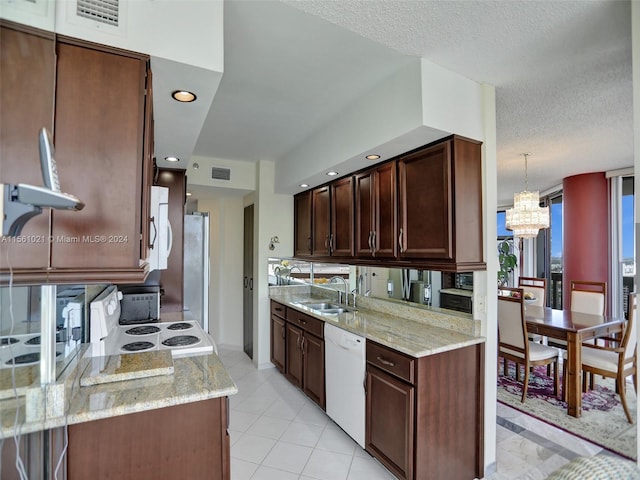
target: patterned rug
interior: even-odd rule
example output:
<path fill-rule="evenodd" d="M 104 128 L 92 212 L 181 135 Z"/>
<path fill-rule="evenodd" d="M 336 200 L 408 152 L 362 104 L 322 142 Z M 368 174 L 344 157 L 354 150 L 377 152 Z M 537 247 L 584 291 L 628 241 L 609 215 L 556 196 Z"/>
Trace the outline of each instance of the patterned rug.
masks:
<path fill-rule="evenodd" d="M 614 380 L 596 377 L 596 386 L 594 390 L 583 393 L 582 399 L 583 409 L 580 419 L 567 415 L 567 404 L 553 395 L 553 378 L 546 375 L 546 366 L 535 367 L 530 376 L 527 397 L 524 404 L 520 402 L 522 391 L 522 382 L 515 382 L 515 366 L 510 362 L 508 376 L 503 376 L 501 367 L 498 377 L 497 397 L 500 402 L 616 453 L 631 459 L 636 460 L 636 425 L 628 423 L 618 396 L 615 392 Z M 628 378 L 626 391 L 628 405 L 635 423 L 636 419 L 636 395 L 632 384 Z"/>

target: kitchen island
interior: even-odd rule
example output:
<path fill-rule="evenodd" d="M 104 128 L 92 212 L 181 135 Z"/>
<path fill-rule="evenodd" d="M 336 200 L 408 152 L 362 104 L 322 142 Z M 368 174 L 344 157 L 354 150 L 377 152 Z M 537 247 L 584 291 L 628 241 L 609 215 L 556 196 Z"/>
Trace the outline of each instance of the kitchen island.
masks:
<path fill-rule="evenodd" d="M 11 438 L 15 433 L 24 434 L 67 427 L 69 442 L 67 454 L 67 479 L 99 478 L 142 479 L 179 478 L 171 468 L 183 468 L 180 472 L 193 471 L 196 479 L 201 472 L 207 471 L 207 478 L 229 479 L 228 396 L 237 393 L 237 387 L 218 357 L 214 353 L 173 359 L 173 372 L 142 378 L 85 386 L 80 386 L 80 380 L 95 359 L 88 358 L 80 354 L 55 383 L 42 388 L 33 386 L 17 399 L 7 399 L 0 402 L 1 438 Z M 183 462 L 187 462 L 193 470 L 187 470 Z M 3 461 L 3 479 L 4 469 L 11 466 Z M 40 366 L 34 366 L 29 368 L 35 372 Z"/>
<path fill-rule="evenodd" d="M 476 332 L 476 323 L 470 315 L 433 308 L 414 308 L 403 303 L 378 301 L 359 297 L 360 305 L 356 308 L 330 308 L 324 313 L 308 305 L 327 303 L 336 305 L 337 292 L 313 287 L 273 287 L 270 291 L 272 361 L 280 371 L 324 409 L 324 379 L 335 372 L 325 371 L 323 351 L 325 343 L 324 327 L 331 325 L 366 339 L 366 362 L 363 380 L 352 379 L 365 389 L 365 400 L 353 400 L 354 395 L 342 398 L 342 403 L 351 405 L 350 410 L 365 415 L 365 450 L 382 462 L 398 479 L 415 480 L 425 479 L 470 480 L 484 476 L 484 338 Z"/>

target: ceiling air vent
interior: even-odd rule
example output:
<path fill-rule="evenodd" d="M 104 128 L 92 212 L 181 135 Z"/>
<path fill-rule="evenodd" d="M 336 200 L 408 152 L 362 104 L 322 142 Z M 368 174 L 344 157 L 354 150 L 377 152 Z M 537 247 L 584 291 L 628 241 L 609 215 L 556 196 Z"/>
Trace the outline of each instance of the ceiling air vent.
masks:
<path fill-rule="evenodd" d="M 77 0 L 77 8 L 76 13 L 78 16 L 88 18 L 98 22 L 117 27 L 119 24 L 119 0 Z"/>
<path fill-rule="evenodd" d="M 230 180 L 230 168 L 212 167 L 212 179 L 221 180 Z"/>

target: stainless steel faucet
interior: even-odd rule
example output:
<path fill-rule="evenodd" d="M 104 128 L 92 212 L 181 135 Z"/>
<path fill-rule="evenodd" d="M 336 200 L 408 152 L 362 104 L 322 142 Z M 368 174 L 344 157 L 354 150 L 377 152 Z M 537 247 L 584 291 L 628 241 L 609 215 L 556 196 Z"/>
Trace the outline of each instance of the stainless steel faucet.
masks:
<path fill-rule="evenodd" d="M 340 276 L 334 276 L 329 279 L 329 283 L 332 283 L 334 279 L 340 280 L 343 282 L 344 286 L 344 292 L 339 290 L 337 290 L 339 294 L 339 303 L 345 303 L 346 306 L 348 306 L 348 297 L 346 297 L 346 302 L 347 303 L 343 302 L 343 292 L 346 295 L 348 292 L 348 286 L 346 281 L 344 277 Z"/>

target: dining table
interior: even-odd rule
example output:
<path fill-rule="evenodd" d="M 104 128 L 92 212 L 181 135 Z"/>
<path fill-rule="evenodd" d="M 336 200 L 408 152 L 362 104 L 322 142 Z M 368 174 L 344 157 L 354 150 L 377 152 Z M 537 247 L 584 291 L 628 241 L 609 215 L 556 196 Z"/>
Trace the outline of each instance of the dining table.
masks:
<path fill-rule="evenodd" d="M 528 332 L 566 341 L 567 346 L 566 369 L 567 378 L 564 383 L 566 390 L 566 398 L 568 414 L 574 417 L 580 417 L 582 412 L 581 346 L 583 342 L 593 339 L 612 336 L 623 331 L 626 320 L 622 317 L 590 314 L 525 304 L 525 320 Z"/>

